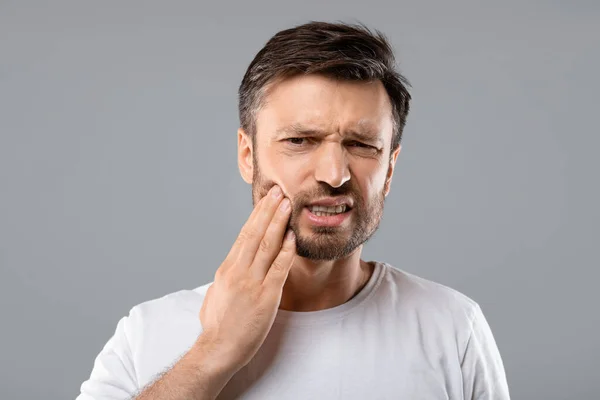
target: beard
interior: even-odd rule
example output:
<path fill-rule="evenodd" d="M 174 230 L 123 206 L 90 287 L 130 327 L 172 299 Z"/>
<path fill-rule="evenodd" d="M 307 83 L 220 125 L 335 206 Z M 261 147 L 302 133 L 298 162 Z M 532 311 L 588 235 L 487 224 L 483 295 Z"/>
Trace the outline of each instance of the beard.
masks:
<path fill-rule="evenodd" d="M 289 197 L 291 205 L 291 213 L 286 230 L 291 229 L 296 237 L 296 243 L 297 255 L 311 260 L 331 261 L 347 257 L 372 237 L 378 228 L 383 215 L 385 196 L 385 191 L 383 187 L 373 198 L 366 201 L 362 198 L 359 192 L 353 185 L 353 181 L 349 180 L 339 187 L 335 188 L 323 182 L 318 182 L 318 186 L 309 192 L 299 192 L 293 198 Z M 317 199 L 324 197 L 334 197 L 343 195 L 350 197 L 354 200 L 349 222 L 342 227 L 310 226 L 308 232 L 301 231 L 299 220 L 303 211 L 306 206 Z M 253 156 L 253 177 L 252 190 L 253 206 L 266 195 L 275 182 L 263 176 L 258 166 L 257 159 Z"/>

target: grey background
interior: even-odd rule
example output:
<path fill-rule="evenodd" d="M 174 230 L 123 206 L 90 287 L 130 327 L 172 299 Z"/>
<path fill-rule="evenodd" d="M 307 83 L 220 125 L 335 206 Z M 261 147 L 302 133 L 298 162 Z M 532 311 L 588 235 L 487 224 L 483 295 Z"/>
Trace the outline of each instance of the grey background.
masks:
<path fill-rule="evenodd" d="M 201 2 L 0 2 L 0 399 L 73 399 L 90 373 L 94 358 L 115 330 L 117 321 L 135 304 L 184 288 L 193 288 L 210 281 L 251 209 L 250 188 L 241 180 L 236 165 L 237 88 L 249 61 L 275 31 L 314 19 L 360 21 L 387 34 L 395 47 L 402 71 L 412 83 L 414 100 L 381 229 L 364 249 L 365 259 L 377 259 L 460 290 L 481 304 L 501 349 L 513 399 L 597 399 L 599 371 L 598 256 L 600 205 L 598 148 L 600 3 L 596 1 L 460 2 L 370 1 L 351 4 L 343 1 L 253 2 L 207 6 Z"/>

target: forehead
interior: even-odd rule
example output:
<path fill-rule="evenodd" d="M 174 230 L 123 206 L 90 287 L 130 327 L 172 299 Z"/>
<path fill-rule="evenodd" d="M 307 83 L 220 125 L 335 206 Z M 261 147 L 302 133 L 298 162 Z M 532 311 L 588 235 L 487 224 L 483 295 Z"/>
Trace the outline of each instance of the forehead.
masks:
<path fill-rule="evenodd" d="M 320 75 L 299 75 L 276 82 L 268 86 L 263 100 L 263 104 L 256 116 L 256 123 L 257 133 L 274 133 L 289 125 L 313 127 L 331 132 L 342 132 L 346 130 L 360 130 L 380 135 L 382 139 L 391 139 L 393 122 L 391 103 L 383 84 L 379 81 L 362 82 L 356 81 L 342 81 Z"/>

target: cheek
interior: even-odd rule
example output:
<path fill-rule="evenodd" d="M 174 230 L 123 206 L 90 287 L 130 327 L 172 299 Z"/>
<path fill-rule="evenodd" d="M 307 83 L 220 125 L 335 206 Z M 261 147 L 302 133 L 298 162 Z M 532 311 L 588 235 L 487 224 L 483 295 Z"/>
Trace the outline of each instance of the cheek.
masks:
<path fill-rule="evenodd" d="M 387 167 L 384 168 L 379 162 L 373 160 L 369 160 L 361 163 L 355 163 L 350 166 L 354 178 L 358 181 L 361 188 L 369 192 L 378 191 L 380 187 L 382 187 L 386 178 Z"/>
<path fill-rule="evenodd" d="M 381 190 L 385 185 L 385 184 L 389 170 L 389 165 L 385 164 L 378 169 L 373 180 L 373 184 L 376 190 Z"/>
<path fill-rule="evenodd" d="M 273 181 L 281 186 L 285 194 L 293 198 L 293 195 L 302 187 L 302 183 L 305 179 L 310 170 L 308 168 L 310 164 L 302 161 L 289 158 L 279 157 L 275 157 L 264 164 L 265 165 L 265 169 L 261 171 L 265 177 Z"/>
<path fill-rule="evenodd" d="M 385 174 L 379 174 L 376 176 L 374 176 L 369 179 L 364 181 L 362 185 L 359 188 L 362 194 L 364 200 L 367 204 L 377 199 L 384 193 L 385 187 Z"/>
<path fill-rule="evenodd" d="M 298 174 L 291 173 L 287 173 L 285 171 L 277 173 L 276 181 L 282 188 L 284 194 L 293 201 L 301 187 L 301 182 Z"/>

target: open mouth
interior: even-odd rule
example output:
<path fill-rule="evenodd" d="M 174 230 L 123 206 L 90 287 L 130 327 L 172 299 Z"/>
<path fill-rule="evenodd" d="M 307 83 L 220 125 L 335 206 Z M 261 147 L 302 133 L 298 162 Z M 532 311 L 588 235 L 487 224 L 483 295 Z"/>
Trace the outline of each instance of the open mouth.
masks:
<path fill-rule="evenodd" d="M 307 220 L 312 226 L 331 227 L 341 227 L 349 220 L 352 214 L 352 208 L 345 205 L 341 205 L 339 206 L 330 207 L 318 206 L 311 206 L 305 207 Z"/>
<path fill-rule="evenodd" d="M 307 206 L 306 208 L 314 215 L 321 217 L 333 216 L 346 213 L 352 209 L 344 204 L 345 205 L 333 206 L 321 206 L 317 205 L 313 206 Z"/>

